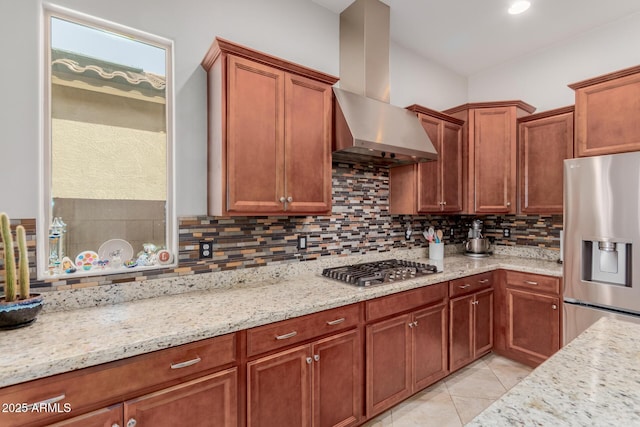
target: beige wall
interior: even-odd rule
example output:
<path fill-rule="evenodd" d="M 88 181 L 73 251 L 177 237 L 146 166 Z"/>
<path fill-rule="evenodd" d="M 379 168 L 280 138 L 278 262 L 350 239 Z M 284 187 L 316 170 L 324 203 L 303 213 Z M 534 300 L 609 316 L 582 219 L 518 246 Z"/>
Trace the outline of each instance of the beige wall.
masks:
<path fill-rule="evenodd" d="M 54 198 L 139 200 L 166 200 L 166 167 L 167 161 L 164 104 L 98 92 L 76 87 L 54 85 L 52 105 L 52 194 Z"/>

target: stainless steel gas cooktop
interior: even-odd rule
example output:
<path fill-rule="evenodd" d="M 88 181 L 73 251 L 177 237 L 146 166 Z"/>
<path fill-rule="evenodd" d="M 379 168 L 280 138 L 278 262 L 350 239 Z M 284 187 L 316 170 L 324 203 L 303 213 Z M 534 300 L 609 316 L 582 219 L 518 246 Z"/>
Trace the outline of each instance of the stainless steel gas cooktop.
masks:
<path fill-rule="evenodd" d="M 431 274 L 438 273 L 437 267 L 434 265 L 402 260 L 390 259 L 389 260 L 379 261 L 324 269 L 322 273 L 323 276 L 358 286 L 369 286 L 386 283 L 390 283 L 414 278 Z"/>

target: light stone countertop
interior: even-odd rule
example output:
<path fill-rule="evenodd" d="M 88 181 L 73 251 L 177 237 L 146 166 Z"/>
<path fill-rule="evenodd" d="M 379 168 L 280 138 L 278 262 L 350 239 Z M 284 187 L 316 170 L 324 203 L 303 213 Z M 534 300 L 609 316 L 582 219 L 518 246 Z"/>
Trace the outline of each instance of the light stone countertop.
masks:
<path fill-rule="evenodd" d="M 100 364 L 307 314 L 388 295 L 394 293 L 501 268 L 562 277 L 562 266 L 554 261 L 498 255 L 487 258 L 474 259 L 460 255 L 445 256 L 442 273 L 396 283 L 362 288 L 321 277 L 322 263 L 305 262 L 306 273 L 286 276 L 266 275 L 264 280 L 219 288 L 212 282 L 225 281 L 223 273 L 211 273 L 192 276 L 187 280 L 209 281 L 212 289 L 188 292 L 102 306 L 63 311 L 41 313 L 34 324 L 26 328 L 0 332 L 0 387 Z M 434 262 L 420 256 L 424 251 L 413 251 L 381 254 L 373 257 L 379 259 L 390 258 L 411 259 L 424 262 Z M 364 261 L 360 258 L 343 257 L 332 264 L 343 265 Z"/>
<path fill-rule="evenodd" d="M 602 318 L 583 333 L 538 367 L 528 376 L 469 423 L 466 427 L 497 426 L 599 426 L 640 426 L 640 325 L 610 318 Z"/>

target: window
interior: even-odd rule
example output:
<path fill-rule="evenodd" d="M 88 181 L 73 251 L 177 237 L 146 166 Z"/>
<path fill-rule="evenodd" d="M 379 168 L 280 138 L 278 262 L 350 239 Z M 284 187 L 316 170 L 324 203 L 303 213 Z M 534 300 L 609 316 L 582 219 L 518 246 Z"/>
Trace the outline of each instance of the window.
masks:
<path fill-rule="evenodd" d="M 132 270 L 174 266 L 177 262 L 176 220 L 173 199 L 173 111 L 172 41 L 54 6 L 46 5 L 45 10 L 44 88 L 43 199 L 38 228 L 38 278 L 127 273 Z"/>

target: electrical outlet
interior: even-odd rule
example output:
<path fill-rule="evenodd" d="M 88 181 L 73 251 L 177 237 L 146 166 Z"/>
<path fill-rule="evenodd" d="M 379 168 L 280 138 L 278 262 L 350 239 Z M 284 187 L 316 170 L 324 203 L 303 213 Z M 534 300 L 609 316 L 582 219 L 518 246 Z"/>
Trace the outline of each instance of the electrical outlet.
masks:
<path fill-rule="evenodd" d="M 211 259 L 212 257 L 212 243 L 209 241 L 200 241 L 199 244 L 199 258 L 202 259 Z"/>
<path fill-rule="evenodd" d="M 297 249 L 300 250 L 306 250 L 307 248 L 307 236 L 298 235 L 297 242 Z"/>
<path fill-rule="evenodd" d="M 510 229 L 506 228 L 504 228 L 503 231 L 503 237 L 508 238 L 509 238 L 511 234 Z"/>

